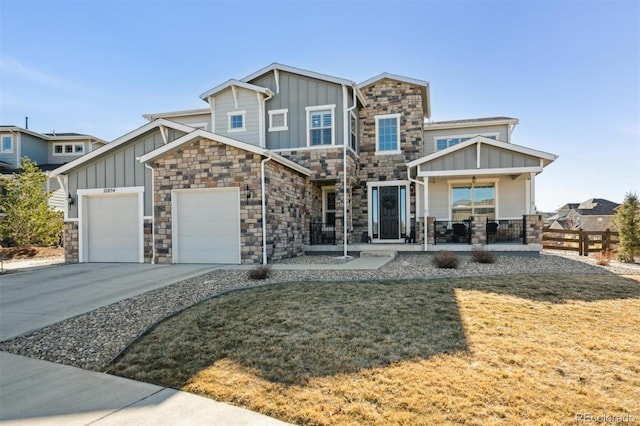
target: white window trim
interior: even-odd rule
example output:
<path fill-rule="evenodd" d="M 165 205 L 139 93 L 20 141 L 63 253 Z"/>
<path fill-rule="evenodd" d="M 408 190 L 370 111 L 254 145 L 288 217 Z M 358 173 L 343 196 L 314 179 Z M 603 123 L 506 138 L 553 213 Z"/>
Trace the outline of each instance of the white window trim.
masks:
<path fill-rule="evenodd" d="M 400 131 L 400 125 L 401 113 L 395 114 L 375 115 L 375 140 L 376 148 L 375 155 L 388 155 L 401 154 L 400 143 L 401 138 Z M 396 118 L 397 140 L 397 150 L 380 150 L 379 147 L 379 138 L 378 140 L 379 132 L 379 121 L 383 119 L 389 119 L 392 118 Z"/>
<path fill-rule="evenodd" d="M 0 152 L 4 154 L 10 154 L 14 152 L 14 139 L 12 135 L 3 134 L 0 138 Z M 5 151 L 4 146 L 4 139 L 8 137 L 10 140 L 10 149 Z"/>
<path fill-rule="evenodd" d="M 434 149 L 433 152 L 441 151 L 442 149 L 437 149 L 437 141 L 441 139 L 446 139 L 459 138 L 457 139 L 464 138 L 468 138 L 470 139 L 477 136 L 489 137 L 494 136 L 498 141 L 499 132 L 492 132 L 488 133 L 465 134 L 453 135 L 442 135 L 433 137 L 433 145 Z M 455 146 L 454 144 L 450 146 Z M 463 142 L 458 142 L 461 143 Z"/>
<path fill-rule="evenodd" d="M 350 128 L 348 145 L 355 153 L 358 149 L 359 145 L 359 123 L 357 115 L 352 111 L 350 112 L 349 123 Z M 356 140 L 356 145 L 355 147 L 351 147 L 351 134 L 355 133 Z M 351 127 L 352 121 L 353 118 L 355 120 L 355 132 L 354 131 Z"/>
<path fill-rule="evenodd" d="M 454 186 L 461 185 L 468 185 L 489 184 L 487 183 L 493 184 L 494 188 L 494 215 L 496 220 L 507 219 L 499 217 L 499 196 L 498 185 L 499 179 L 488 179 L 478 178 L 474 184 L 472 179 L 467 179 L 447 180 L 448 188 L 448 219 L 446 220 L 452 221 L 452 190 Z M 473 208 L 472 211 L 473 214 Z"/>
<path fill-rule="evenodd" d="M 337 194 L 335 186 L 324 186 L 320 189 L 322 189 L 322 223 L 325 224 L 327 223 L 327 213 L 332 212 L 336 215 L 338 211 L 337 207 L 335 210 L 329 211 L 327 208 L 327 192 L 334 192 L 336 195 L 336 203 L 337 201 Z"/>
<path fill-rule="evenodd" d="M 268 132 L 280 131 L 284 131 L 288 130 L 288 109 L 279 109 L 275 110 L 268 110 L 269 120 L 269 125 Z M 284 126 L 277 127 L 273 126 L 273 115 L 284 114 Z"/>
<path fill-rule="evenodd" d="M 247 111 L 244 110 L 240 111 L 235 111 L 227 112 L 228 124 L 228 133 L 242 132 L 246 131 L 246 112 Z M 237 116 L 239 115 L 243 116 L 242 117 L 242 128 L 232 128 L 231 126 L 232 120 L 231 120 L 233 116 Z"/>
<path fill-rule="evenodd" d="M 336 125 L 335 120 L 335 112 L 336 104 L 331 104 L 329 105 L 325 105 L 311 106 L 305 107 L 306 115 L 306 132 L 307 146 L 310 147 L 327 146 L 331 146 L 336 145 L 335 132 Z M 310 135 L 311 127 L 311 123 L 310 116 L 312 112 L 319 111 L 323 110 L 330 110 L 332 123 L 331 130 L 331 144 L 325 145 L 312 145 Z"/>
<path fill-rule="evenodd" d="M 86 148 L 85 143 L 81 142 L 82 143 L 54 143 L 52 146 L 52 156 L 83 156 L 86 152 Z M 82 152 L 76 152 L 75 147 L 82 144 L 83 148 Z M 62 153 L 56 153 L 55 150 L 56 146 L 62 146 Z M 65 152 L 65 146 L 72 146 L 72 153 Z"/>

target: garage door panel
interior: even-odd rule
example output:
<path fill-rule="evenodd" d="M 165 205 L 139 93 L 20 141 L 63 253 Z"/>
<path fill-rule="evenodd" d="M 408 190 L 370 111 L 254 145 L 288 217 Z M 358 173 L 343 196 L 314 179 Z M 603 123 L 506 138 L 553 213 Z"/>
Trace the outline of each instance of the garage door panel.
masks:
<path fill-rule="evenodd" d="M 138 194 L 127 195 L 113 196 L 91 196 L 86 198 L 87 208 L 87 258 L 89 262 L 139 262 L 139 245 L 140 229 L 138 211 Z"/>
<path fill-rule="evenodd" d="M 205 191 L 197 190 L 176 192 L 176 215 L 174 219 L 176 224 L 175 261 L 182 263 L 240 263 L 240 235 L 239 192 L 236 188 L 232 190 L 215 190 Z"/>

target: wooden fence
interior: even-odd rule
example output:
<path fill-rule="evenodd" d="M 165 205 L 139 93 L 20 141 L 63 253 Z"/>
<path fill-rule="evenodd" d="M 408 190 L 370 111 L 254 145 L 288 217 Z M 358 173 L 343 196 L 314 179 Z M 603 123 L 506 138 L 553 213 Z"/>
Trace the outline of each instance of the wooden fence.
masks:
<path fill-rule="evenodd" d="M 563 230 L 559 230 L 547 228 L 543 228 L 543 247 L 547 249 L 578 251 L 579 255 L 587 256 L 591 253 L 616 249 L 619 242 L 618 233 L 609 230 L 603 231 Z"/>

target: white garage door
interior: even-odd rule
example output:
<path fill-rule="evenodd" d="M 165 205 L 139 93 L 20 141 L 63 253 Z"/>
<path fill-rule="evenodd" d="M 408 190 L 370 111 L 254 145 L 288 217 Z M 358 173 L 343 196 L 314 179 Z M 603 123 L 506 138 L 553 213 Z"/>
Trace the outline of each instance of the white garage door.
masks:
<path fill-rule="evenodd" d="M 92 262 L 139 262 L 141 228 L 139 221 L 138 193 L 103 196 L 91 196 L 85 197 L 86 209 L 86 221 L 87 261 Z"/>
<path fill-rule="evenodd" d="M 240 231 L 239 192 L 238 188 L 221 189 L 176 191 L 173 195 L 174 199 L 173 222 L 174 226 L 173 259 L 175 263 L 217 263 L 240 264 Z"/>

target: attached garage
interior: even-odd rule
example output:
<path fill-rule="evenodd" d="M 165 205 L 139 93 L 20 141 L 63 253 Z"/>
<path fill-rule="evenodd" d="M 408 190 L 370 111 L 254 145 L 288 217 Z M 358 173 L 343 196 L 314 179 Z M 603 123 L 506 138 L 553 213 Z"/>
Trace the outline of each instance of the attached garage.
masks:
<path fill-rule="evenodd" d="M 240 195 L 239 188 L 230 188 L 191 189 L 177 190 L 172 190 L 173 258 L 173 263 L 214 263 L 241 264 L 240 225 Z"/>
<path fill-rule="evenodd" d="M 80 262 L 143 262 L 142 198 L 143 188 L 112 188 L 108 189 L 78 191 L 80 215 L 79 223 L 80 237 Z"/>

